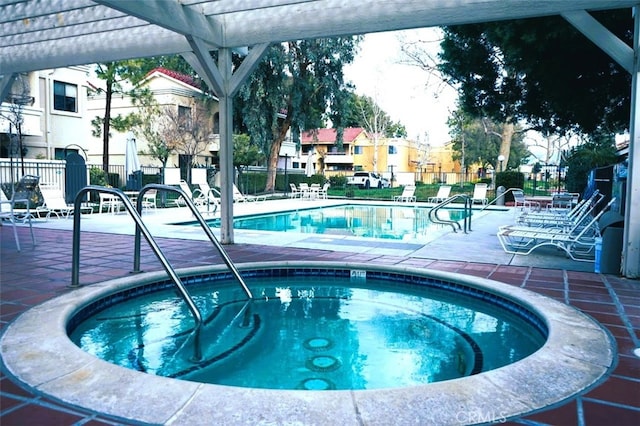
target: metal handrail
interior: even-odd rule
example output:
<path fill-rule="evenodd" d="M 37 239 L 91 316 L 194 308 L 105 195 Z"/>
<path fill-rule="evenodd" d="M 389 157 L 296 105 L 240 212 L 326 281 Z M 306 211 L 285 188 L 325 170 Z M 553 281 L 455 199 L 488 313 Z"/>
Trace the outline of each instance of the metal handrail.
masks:
<path fill-rule="evenodd" d="M 456 194 L 439 203 L 430 209 L 428 214 L 430 220 L 434 223 L 438 223 L 452 226 L 454 233 L 458 230 L 463 230 L 463 228 L 458 221 L 438 218 L 438 212 L 440 209 L 456 200 L 460 199 L 464 199 L 464 234 L 471 230 L 472 202 L 471 197 L 465 194 Z"/>
<path fill-rule="evenodd" d="M 505 197 L 507 193 L 515 191 L 522 191 L 522 188 L 514 188 L 516 187 L 512 188 L 506 189 L 504 193 L 498 196 L 493 200 L 483 207 L 480 211 L 483 211 L 498 200 L 498 199 L 503 198 Z"/>
<path fill-rule="evenodd" d="M 157 190 L 177 193 L 184 199 L 186 204 L 196 218 L 206 234 L 218 251 L 224 261 L 249 298 L 252 299 L 253 295 L 244 281 L 239 272 L 226 252 L 213 233 L 211 229 L 198 210 L 192 200 L 182 189 L 167 185 L 157 184 L 148 184 L 139 191 L 137 202 L 137 208 L 138 214 L 141 214 L 144 195 L 148 190 Z M 136 228 L 134 254 L 134 268 L 133 272 L 140 272 L 140 229 Z"/>
<path fill-rule="evenodd" d="M 81 189 L 76 196 L 74 203 L 74 211 L 79 213 L 84 195 L 91 191 L 96 191 L 100 193 L 107 193 L 117 196 L 122 202 L 125 208 L 136 223 L 136 234 L 138 239 L 141 231 L 167 273 L 170 277 L 178 289 L 180 294 L 186 303 L 194 318 L 195 323 L 195 352 L 194 356 L 195 360 L 201 360 L 201 354 L 199 338 L 202 324 L 202 316 L 186 288 L 168 261 L 143 222 L 141 218 L 142 199 L 138 198 L 138 206 L 139 210 L 136 210 L 130 200 L 121 190 L 99 186 L 88 186 Z M 79 287 L 80 241 L 80 227 L 81 213 L 74 214 L 73 238 L 72 261 L 72 274 L 71 287 Z"/>

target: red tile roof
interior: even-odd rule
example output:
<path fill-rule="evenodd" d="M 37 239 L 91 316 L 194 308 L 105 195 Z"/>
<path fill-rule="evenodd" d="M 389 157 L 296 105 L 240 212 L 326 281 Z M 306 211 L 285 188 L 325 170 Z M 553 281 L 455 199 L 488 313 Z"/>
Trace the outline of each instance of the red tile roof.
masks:
<path fill-rule="evenodd" d="M 336 130 L 323 128 L 324 129 L 317 129 L 317 142 L 335 142 L 336 138 Z M 345 128 L 343 134 L 343 142 L 353 142 L 361 133 L 366 131 L 362 128 Z M 316 141 L 316 140 L 312 131 L 307 131 L 309 132 L 304 132 L 301 136 L 301 143 L 312 143 Z"/>
<path fill-rule="evenodd" d="M 196 79 L 188 75 L 180 73 L 176 71 L 170 70 L 162 67 L 158 67 L 150 71 L 147 75 L 147 77 L 151 75 L 156 72 L 164 74 L 172 78 L 180 81 L 193 87 L 197 89 L 201 89 L 201 88 Z"/>

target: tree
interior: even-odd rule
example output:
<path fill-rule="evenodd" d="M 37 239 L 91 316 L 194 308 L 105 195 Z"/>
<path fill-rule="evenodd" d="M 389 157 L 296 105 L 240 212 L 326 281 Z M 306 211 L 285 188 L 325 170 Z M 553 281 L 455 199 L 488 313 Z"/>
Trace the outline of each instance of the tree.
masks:
<path fill-rule="evenodd" d="M 478 116 L 486 116 L 497 122 L 514 123 L 525 120 L 534 129 L 547 134 L 575 131 L 591 133 L 601 129 L 611 132 L 622 131 L 629 125 L 631 76 L 602 51 L 561 17 L 539 18 L 445 27 L 438 69 L 449 77 L 451 83 L 460 86 L 462 108 Z M 632 46 L 633 30 L 633 19 L 629 9 L 619 9 L 593 13 L 595 17 L 620 38 Z"/>
<path fill-rule="evenodd" d="M 249 136 L 245 134 L 238 134 L 233 136 L 234 153 L 233 158 L 233 163 L 238 173 L 238 182 L 241 189 L 242 190 L 246 191 L 246 188 L 241 187 L 242 180 L 243 166 L 248 166 L 264 161 L 264 153 L 254 144 L 252 144 Z"/>
<path fill-rule="evenodd" d="M 91 134 L 95 137 L 102 137 L 103 141 L 103 171 L 108 174 L 109 156 L 109 144 L 111 133 L 111 126 L 120 131 L 126 131 L 130 126 L 126 118 L 119 115 L 115 117 L 111 117 L 111 106 L 114 93 L 131 93 L 123 88 L 122 83 L 128 79 L 127 75 L 128 65 L 127 61 L 111 62 L 101 64 L 97 64 L 95 72 L 97 77 L 105 81 L 105 89 L 99 88 L 95 90 L 99 93 L 105 92 L 105 111 L 103 117 L 96 116 L 91 122 L 93 129 Z"/>
<path fill-rule="evenodd" d="M 448 123 L 451 129 L 451 134 L 453 142 L 453 150 L 452 159 L 461 163 L 462 169 L 466 170 L 469 165 L 477 164 L 485 170 L 490 164 L 497 171 L 500 166 L 497 159 L 500 154 L 502 128 L 488 119 L 478 119 L 459 110 L 454 112 Z M 510 157 L 503 165 L 507 168 L 515 169 L 527 159 L 530 155 L 523 141 L 522 132 L 515 132 L 510 145 Z"/>
<path fill-rule="evenodd" d="M 195 102 L 189 107 L 182 106 L 177 108 L 174 106 L 166 106 L 162 111 L 163 116 L 161 122 L 161 133 L 168 149 L 174 150 L 187 156 L 189 165 L 193 167 L 193 161 L 196 156 L 205 151 L 213 133 L 213 116 L 206 103 Z M 190 182 L 190 171 L 191 167 L 188 167 L 187 175 Z"/>
<path fill-rule="evenodd" d="M 13 164 L 12 160 L 15 154 L 19 154 L 20 158 L 22 175 L 25 175 L 24 160 L 24 156 L 27 150 L 23 145 L 23 138 L 22 127 L 24 106 L 33 104 L 34 98 L 30 96 L 30 87 L 28 81 L 21 75 L 19 75 L 11 88 L 17 90 L 9 95 L 10 101 L 6 109 L 0 109 L 0 118 L 9 121 L 9 134 L 8 155 L 11 161 L 11 168 Z M 12 182 L 14 177 L 12 168 L 11 175 Z M 14 139 L 13 130 L 17 133 Z M 17 138 L 17 144 L 15 143 Z"/>
<path fill-rule="evenodd" d="M 194 76 L 194 71 L 182 57 L 178 55 L 144 58 L 98 64 L 95 71 L 97 77 L 105 81 L 105 88 L 95 89 L 99 93 L 105 92 L 105 112 L 103 117 L 95 117 L 92 121 L 92 136 L 103 138 L 103 170 L 108 174 L 109 152 L 109 143 L 112 127 L 119 132 L 127 131 L 139 124 L 138 118 L 134 113 L 123 116 L 119 114 L 115 117 L 111 117 L 111 107 L 113 95 L 119 93 L 130 96 L 133 102 L 145 102 L 144 97 L 149 95 L 137 86 L 151 70 L 160 66 Z"/>
<path fill-rule="evenodd" d="M 236 131 L 247 131 L 252 141 L 267 155 L 267 179 L 264 191 L 274 191 L 277 164 L 280 148 L 289 131 L 297 141 L 301 131 L 322 127 L 330 119 L 339 136 L 343 127 L 343 114 L 347 98 L 343 74 L 343 66 L 351 62 L 360 37 L 340 37 L 338 38 L 293 41 L 271 46 L 261 62 L 240 91 L 236 98 L 237 108 L 241 115 L 241 123 Z"/>
<path fill-rule="evenodd" d="M 400 138 L 407 137 L 406 127 L 399 122 L 393 122 L 386 112 L 381 108 L 373 98 L 366 96 L 361 96 L 348 90 L 347 95 L 347 102 L 344 114 L 343 123 L 344 127 L 360 127 L 365 129 L 369 132 L 373 132 L 376 128 L 378 133 L 383 133 L 385 137 L 392 138 Z"/>
<path fill-rule="evenodd" d="M 141 97 L 138 103 L 138 112 L 135 113 L 136 117 L 134 131 L 138 136 L 142 136 L 147 143 L 147 150 L 142 153 L 161 162 L 163 176 L 169 157 L 175 148 L 166 142 L 171 138 L 171 129 L 166 128 L 162 125 L 163 119 L 161 111 L 154 97 L 147 91 L 145 96 Z"/>
<path fill-rule="evenodd" d="M 614 137 L 607 132 L 595 132 L 586 142 L 570 150 L 565 157 L 565 163 L 567 167 L 565 187 L 567 191 L 581 193 L 587 185 L 588 174 L 591 169 L 616 163 L 616 153 Z"/>

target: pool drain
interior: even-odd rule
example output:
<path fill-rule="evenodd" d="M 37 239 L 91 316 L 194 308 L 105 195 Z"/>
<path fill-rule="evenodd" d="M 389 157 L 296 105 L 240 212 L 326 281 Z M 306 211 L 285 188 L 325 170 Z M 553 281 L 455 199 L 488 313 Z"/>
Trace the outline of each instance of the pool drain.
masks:
<path fill-rule="evenodd" d="M 335 384 L 331 381 L 326 379 L 320 378 L 309 378 L 302 381 L 299 387 L 304 390 L 333 390 L 336 388 Z"/>
<path fill-rule="evenodd" d="M 316 356 L 306 361 L 306 367 L 310 370 L 317 372 L 328 372 L 337 370 L 341 366 L 340 361 L 336 358 L 332 356 L 326 355 L 319 355 L 321 356 Z"/>
<path fill-rule="evenodd" d="M 315 351 L 320 351 L 327 350 L 333 347 L 333 342 L 328 339 L 320 337 L 315 337 L 306 340 L 303 344 L 304 348 L 308 350 Z"/>

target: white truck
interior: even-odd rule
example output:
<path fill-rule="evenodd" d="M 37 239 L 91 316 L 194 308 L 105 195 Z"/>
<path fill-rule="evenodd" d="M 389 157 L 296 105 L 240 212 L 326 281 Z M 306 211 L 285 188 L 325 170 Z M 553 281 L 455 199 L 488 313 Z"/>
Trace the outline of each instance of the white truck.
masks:
<path fill-rule="evenodd" d="M 346 185 L 353 185 L 357 186 L 362 189 L 377 188 L 385 188 L 390 186 L 389 181 L 378 174 L 373 172 L 357 172 L 352 176 L 347 177 Z"/>

